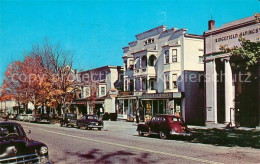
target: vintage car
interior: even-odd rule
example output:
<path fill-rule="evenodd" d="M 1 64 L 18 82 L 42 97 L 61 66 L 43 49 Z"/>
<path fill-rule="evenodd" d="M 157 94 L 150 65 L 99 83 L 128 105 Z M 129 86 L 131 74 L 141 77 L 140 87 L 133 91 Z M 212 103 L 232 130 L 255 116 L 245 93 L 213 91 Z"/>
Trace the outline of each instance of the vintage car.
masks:
<path fill-rule="evenodd" d="M 182 118 L 179 116 L 164 114 L 153 116 L 152 119 L 144 124 L 138 124 L 137 129 L 139 135 L 142 136 L 145 134 L 149 135 L 150 134 L 157 134 L 159 135 L 161 139 L 165 139 L 170 136 L 172 135 L 176 135 L 189 136 L 191 135 L 190 131 L 186 125 L 185 124 Z"/>
<path fill-rule="evenodd" d="M 31 116 L 29 119 L 30 122 L 43 123 L 50 123 L 50 117 L 46 114 L 38 114 Z"/>
<path fill-rule="evenodd" d="M 84 115 L 81 119 L 77 120 L 77 127 L 78 129 L 82 127 L 86 129 L 90 129 L 97 128 L 99 130 L 101 130 L 102 129 L 104 125 L 103 121 L 98 119 L 97 115 Z"/>
<path fill-rule="evenodd" d="M 28 139 L 21 125 L 17 123 L 12 122 L 0 121 L 0 163 L 46 163 L 46 164 L 50 163 L 48 156 L 48 147 L 43 143 L 36 141 Z"/>
<path fill-rule="evenodd" d="M 11 120 L 15 120 L 17 116 L 17 114 L 11 114 L 11 116 L 10 114 L 8 118 Z"/>
<path fill-rule="evenodd" d="M 16 120 L 21 121 L 25 120 L 24 119 L 25 114 L 19 114 L 18 116 L 17 114 Z"/>
<path fill-rule="evenodd" d="M 76 113 L 66 113 L 64 118 L 61 119 L 60 124 L 61 128 L 64 124 L 64 126 L 69 127 L 70 126 L 75 127 L 77 123 L 77 117 Z"/>

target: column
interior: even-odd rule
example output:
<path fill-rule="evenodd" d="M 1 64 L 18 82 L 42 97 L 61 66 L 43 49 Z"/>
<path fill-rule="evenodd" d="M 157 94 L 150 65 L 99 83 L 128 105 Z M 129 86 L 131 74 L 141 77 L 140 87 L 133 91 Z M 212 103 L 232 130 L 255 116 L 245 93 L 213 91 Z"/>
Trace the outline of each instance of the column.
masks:
<path fill-rule="evenodd" d="M 206 125 L 208 126 L 212 126 L 212 124 L 216 124 L 218 123 L 217 120 L 217 73 L 216 68 L 215 59 L 210 59 L 205 61 L 205 75 L 206 85 L 205 89 L 206 99 L 206 109 L 205 107 L 206 113 Z"/>
<path fill-rule="evenodd" d="M 140 77 L 140 90 L 138 91 L 142 91 L 143 90 L 142 87 L 142 77 Z"/>
<path fill-rule="evenodd" d="M 150 85 L 150 78 L 151 77 L 147 76 L 147 86 L 146 90 L 151 90 Z"/>
<path fill-rule="evenodd" d="M 225 122 L 226 124 L 231 123 L 231 126 L 234 126 L 235 118 L 234 112 L 235 102 L 234 104 L 235 96 L 235 89 L 232 78 L 232 71 L 231 66 L 229 62 L 229 58 L 225 58 L 224 60 L 223 58 L 225 69 Z"/>

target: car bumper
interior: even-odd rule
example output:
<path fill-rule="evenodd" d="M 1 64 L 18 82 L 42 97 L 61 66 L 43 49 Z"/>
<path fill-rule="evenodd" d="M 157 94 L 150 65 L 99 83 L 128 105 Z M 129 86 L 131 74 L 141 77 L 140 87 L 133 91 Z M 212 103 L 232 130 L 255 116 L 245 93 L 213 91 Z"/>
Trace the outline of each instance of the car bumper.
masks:
<path fill-rule="evenodd" d="M 49 161 L 49 157 L 38 157 L 39 162 L 37 163 L 42 164 L 51 164 L 50 159 Z"/>
<path fill-rule="evenodd" d="M 86 125 L 86 127 L 91 128 L 103 128 L 103 125 Z"/>
<path fill-rule="evenodd" d="M 191 136 L 191 133 L 178 133 L 174 131 L 170 131 L 170 135 L 174 135 L 185 136 Z"/>

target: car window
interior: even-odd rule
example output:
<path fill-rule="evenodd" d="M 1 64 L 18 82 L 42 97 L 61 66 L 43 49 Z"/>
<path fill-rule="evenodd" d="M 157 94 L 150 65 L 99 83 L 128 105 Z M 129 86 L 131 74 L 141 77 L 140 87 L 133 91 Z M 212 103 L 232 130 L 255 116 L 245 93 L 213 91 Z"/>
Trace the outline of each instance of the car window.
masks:
<path fill-rule="evenodd" d="M 97 117 L 95 116 L 89 116 L 86 118 L 91 119 L 97 119 Z"/>
<path fill-rule="evenodd" d="M 22 127 L 15 125 L 0 125 L 0 138 L 6 137 L 11 134 L 15 134 L 19 136 L 25 136 L 25 134 L 22 128 Z"/>
<path fill-rule="evenodd" d="M 163 116 L 162 118 L 162 122 L 166 122 L 166 120 Z"/>
<path fill-rule="evenodd" d="M 161 117 L 156 117 L 156 121 L 158 121 L 159 122 Z"/>
<path fill-rule="evenodd" d="M 152 117 L 151 121 L 153 121 L 153 123 L 156 119 L 156 117 Z"/>
<path fill-rule="evenodd" d="M 181 119 L 176 117 L 174 117 L 171 119 L 175 122 L 181 122 Z"/>

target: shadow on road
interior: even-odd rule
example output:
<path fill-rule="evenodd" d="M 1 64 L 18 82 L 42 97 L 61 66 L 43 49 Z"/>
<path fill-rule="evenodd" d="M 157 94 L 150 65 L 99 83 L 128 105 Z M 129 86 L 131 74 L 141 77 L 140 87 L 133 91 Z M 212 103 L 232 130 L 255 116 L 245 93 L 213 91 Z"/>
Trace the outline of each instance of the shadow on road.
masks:
<path fill-rule="evenodd" d="M 138 163 L 143 164 L 158 163 L 158 161 L 154 161 L 156 160 L 150 158 L 150 154 L 148 153 L 144 153 L 136 154 L 132 152 L 123 150 L 112 152 L 106 153 L 99 149 L 93 149 L 86 153 L 77 152 L 65 151 L 66 157 L 62 159 L 65 163 L 70 157 L 71 156 L 76 156 L 82 159 L 81 162 L 84 163 L 90 163 L 101 164 L 106 163 L 104 164 L 117 163 Z"/>
<path fill-rule="evenodd" d="M 250 147 L 260 149 L 260 131 L 252 130 L 248 130 L 228 129 L 218 129 L 215 128 L 211 129 L 192 129 L 191 128 L 193 136 L 187 140 L 188 142 L 197 143 L 210 144 L 218 146 L 223 146 L 232 147 L 236 146 L 243 147 Z"/>
<path fill-rule="evenodd" d="M 214 128 L 212 129 L 191 129 L 192 134 L 193 135 L 189 137 L 177 136 L 170 136 L 169 139 L 176 140 L 178 140 L 192 143 L 196 143 L 209 144 L 217 146 L 221 146 L 232 147 L 236 146 L 243 147 L 248 147 L 260 149 L 260 131 L 254 130 L 248 130 L 228 129 L 218 129 Z M 149 135 L 150 138 L 158 138 L 159 140 L 159 135 Z"/>

